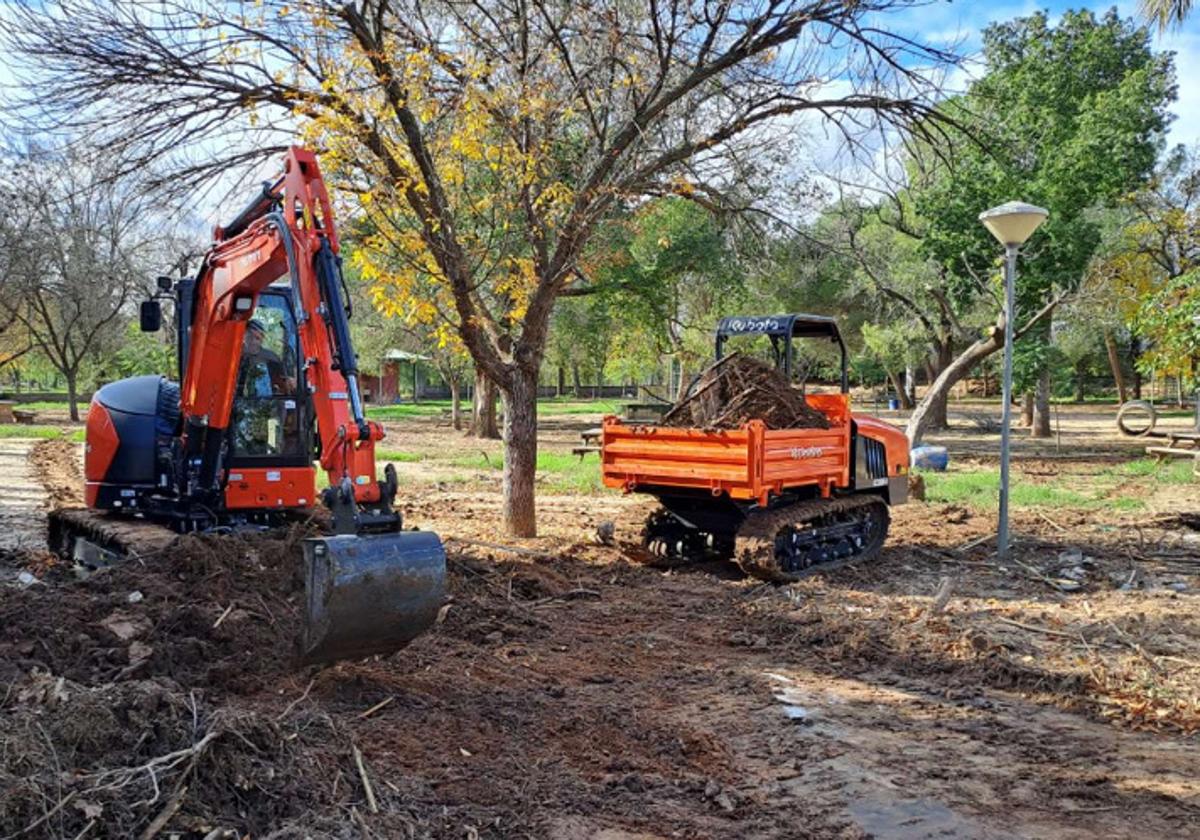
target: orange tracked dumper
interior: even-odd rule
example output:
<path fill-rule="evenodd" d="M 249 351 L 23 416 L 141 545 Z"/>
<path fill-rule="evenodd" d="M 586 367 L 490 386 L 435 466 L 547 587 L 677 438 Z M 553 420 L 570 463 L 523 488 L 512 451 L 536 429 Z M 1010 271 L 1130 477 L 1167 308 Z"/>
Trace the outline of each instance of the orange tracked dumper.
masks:
<path fill-rule="evenodd" d="M 793 314 L 761 317 L 731 317 L 721 320 L 716 336 L 716 357 L 720 361 L 729 338 L 762 336 L 769 340 L 777 368 L 791 380 L 796 358 L 795 339 L 831 342 L 840 352 L 840 393 L 806 395 L 807 403 L 826 417 L 829 428 L 771 429 L 755 418 L 736 429 L 677 428 L 605 417 L 600 451 L 605 486 L 654 495 L 662 504 L 644 524 L 643 545 L 654 554 L 673 560 L 713 555 L 730 557 L 758 578 L 787 581 L 853 561 L 873 559 L 886 540 L 890 506 L 907 501 L 909 458 L 908 440 L 900 430 L 880 420 L 851 412 L 848 388 L 846 349 L 834 320 L 823 316 Z"/>

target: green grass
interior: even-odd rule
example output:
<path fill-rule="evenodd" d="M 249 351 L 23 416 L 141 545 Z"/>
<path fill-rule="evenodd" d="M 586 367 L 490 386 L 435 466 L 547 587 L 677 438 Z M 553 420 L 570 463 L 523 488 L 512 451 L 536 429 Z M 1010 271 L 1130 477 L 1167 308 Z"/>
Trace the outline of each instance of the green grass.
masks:
<path fill-rule="evenodd" d="M 1019 472 L 1015 473 L 1010 490 L 1010 502 L 1015 507 L 1075 508 L 1092 510 L 1137 511 L 1145 508 L 1145 498 L 1154 486 L 1194 484 L 1192 459 L 1160 462 L 1153 458 L 1139 458 L 1103 467 L 1094 473 L 1067 473 L 1050 482 L 1035 482 L 1023 478 Z M 929 501 L 956 503 L 979 507 L 994 507 L 998 499 L 999 477 L 996 470 L 952 470 L 943 473 L 922 472 L 926 485 L 926 496 Z"/>
<path fill-rule="evenodd" d="M 539 400 L 538 407 L 539 414 L 554 415 L 576 415 L 593 414 L 597 415 L 620 414 L 622 403 L 630 401 L 626 399 L 619 400 L 612 399 L 581 400 L 563 397 L 564 398 L 547 398 Z"/>
<path fill-rule="evenodd" d="M 57 426 L 37 425 L 5 424 L 0 426 L 0 438 L 9 439 L 56 439 L 63 436 L 63 430 Z"/>
<path fill-rule="evenodd" d="M 451 466 L 475 470 L 487 470 L 491 469 L 500 470 L 503 466 L 503 455 L 498 453 L 491 455 L 479 452 L 471 455 L 457 455 L 443 460 L 442 462 Z"/>
<path fill-rule="evenodd" d="M 923 473 L 926 484 L 926 497 L 928 501 L 964 504 L 977 507 L 991 507 L 997 503 L 999 490 L 999 474 L 994 471 L 973 471 L 969 472 Z M 1017 476 L 1010 486 L 1010 503 L 1014 507 L 1042 506 L 1047 507 L 1092 507 L 1097 500 L 1076 491 L 1054 484 L 1031 484 L 1024 482 Z"/>
<path fill-rule="evenodd" d="M 594 415 L 619 414 L 621 401 L 610 399 L 580 400 L 565 398 L 545 398 L 538 401 L 538 410 L 540 415 Z M 452 405 L 450 400 L 433 400 L 417 403 L 404 403 L 384 406 L 374 405 L 368 406 L 366 412 L 369 418 L 382 421 L 437 416 L 450 411 Z M 468 416 L 470 411 L 470 402 L 464 399 L 461 406 L 464 418 Z"/>
<path fill-rule="evenodd" d="M 551 493 L 580 494 L 596 493 L 603 489 L 599 464 L 595 459 L 582 459 L 570 453 L 541 451 L 537 457 L 538 488 Z M 441 462 L 451 466 L 469 470 L 500 472 L 504 463 L 503 455 L 499 453 L 486 455 L 480 453 L 472 455 L 460 455 Z"/>
<path fill-rule="evenodd" d="M 395 420 L 416 417 L 436 416 L 451 409 L 452 405 L 449 400 L 436 400 L 418 403 L 405 403 L 383 406 L 373 405 L 367 407 L 366 413 L 369 418 L 377 420 Z M 467 407 L 464 403 L 464 412 Z"/>
<path fill-rule="evenodd" d="M 1110 497 L 1109 493 L 1125 479 L 1145 475 L 1136 471 L 1144 469 L 1141 465 L 1132 467 L 1130 473 L 1119 475 L 1123 466 L 1100 472 L 1095 483 L 1087 490 L 1076 489 L 1069 474 L 1060 481 L 1051 483 L 1024 481 L 1018 472 L 1010 485 L 1010 504 L 1015 508 L 1041 507 L 1051 509 L 1071 508 L 1084 509 L 1106 509 L 1122 511 L 1135 511 L 1145 508 L 1145 499 L 1132 495 Z M 924 472 L 927 500 L 933 502 L 957 503 L 980 508 L 992 508 L 997 504 L 999 489 L 999 476 L 997 471 L 951 471 L 946 473 Z M 1171 478 L 1172 484 L 1176 477 L 1173 472 Z M 1190 480 L 1190 461 L 1187 465 Z"/>
<path fill-rule="evenodd" d="M 58 426 L 40 425 L 5 424 L 0 426 L 0 439 L 57 439 L 65 437 L 73 442 L 81 443 L 85 441 L 86 431 L 83 427 L 68 431 Z"/>
<path fill-rule="evenodd" d="M 538 456 L 538 475 L 545 478 L 543 486 L 547 491 L 555 493 L 588 494 L 600 492 L 603 488 L 599 463 L 596 459 L 581 458 L 570 453 L 550 452 L 541 452 Z"/>
<path fill-rule="evenodd" d="M 419 453 L 406 452 L 395 450 L 382 449 L 377 451 L 376 456 L 377 460 L 381 462 L 396 462 L 400 463 L 419 462 L 426 460 L 425 456 Z"/>
<path fill-rule="evenodd" d="M 39 401 L 24 403 L 20 403 L 14 407 L 21 410 L 40 411 L 55 411 L 68 412 L 70 407 L 68 402 L 64 400 L 62 401 Z M 87 401 L 79 400 L 78 407 L 81 414 L 86 413 L 88 405 Z"/>
<path fill-rule="evenodd" d="M 1153 477 L 1157 483 L 1176 485 L 1185 485 L 1193 482 L 1193 462 L 1188 459 L 1173 460 L 1161 462 L 1153 458 L 1141 458 L 1101 470 L 1100 476 L 1113 478 L 1118 480 L 1148 477 Z"/>

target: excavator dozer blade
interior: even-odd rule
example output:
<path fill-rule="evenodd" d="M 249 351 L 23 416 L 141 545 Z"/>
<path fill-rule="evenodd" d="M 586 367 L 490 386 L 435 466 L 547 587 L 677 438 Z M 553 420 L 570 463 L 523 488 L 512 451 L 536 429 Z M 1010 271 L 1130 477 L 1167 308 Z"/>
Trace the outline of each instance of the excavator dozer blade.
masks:
<path fill-rule="evenodd" d="M 431 532 L 412 531 L 364 536 L 344 535 L 306 539 L 303 544 L 306 593 L 306 616 L 300 646 L 301 661 L 315 664 L 396 652 L 433 625 L 444 598 L 446 566 L 444 549 L 438 537 Z"/>

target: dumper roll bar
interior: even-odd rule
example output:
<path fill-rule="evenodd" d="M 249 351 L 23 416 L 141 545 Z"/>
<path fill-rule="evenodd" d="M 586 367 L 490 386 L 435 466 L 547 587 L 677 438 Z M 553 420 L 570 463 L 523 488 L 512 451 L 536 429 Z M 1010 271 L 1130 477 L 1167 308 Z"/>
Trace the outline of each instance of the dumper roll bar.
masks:
<path fill-rule="evenodd" d="M 722 358 L 725 341 L 731 337 L 749 335 L 767 335 L 771 340 L 777 367 L 782 363 L 783 370 L 790 382 L 793 366 L 793 338 L 823 337 L 837 343 L 841 352 L 841 393 L 848 393 L 848 364 L 846 347 L 834 319 L 826 316 L 797 313 L 770 316 L 731 316 L 722 318 L 717 327 L 715 355 L 717 360 Z"/>

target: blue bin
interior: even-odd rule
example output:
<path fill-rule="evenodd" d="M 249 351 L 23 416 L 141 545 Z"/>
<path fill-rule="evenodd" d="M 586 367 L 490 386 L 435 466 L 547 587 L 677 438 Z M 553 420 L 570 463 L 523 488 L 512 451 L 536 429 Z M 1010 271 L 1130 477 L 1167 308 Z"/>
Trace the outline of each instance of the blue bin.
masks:
<path fill-rule="evenodd" d="M 938 446 L 919 446 L 911 450 L 911 465 L 913 469 L 939 471 L 945 471 L 948 465 L 949 457 L 946 447 Z"/>
<path fill-rule="evenodd" d="M 899 410 L 900 406 L 899 400 L 895 398 L 890 398 L 888 401 L 888 406 L 889 410 Z"/>

